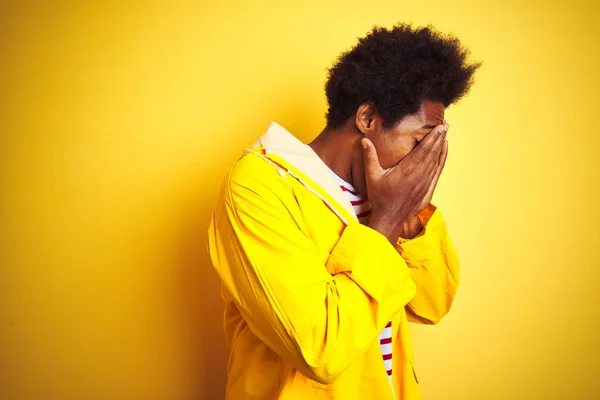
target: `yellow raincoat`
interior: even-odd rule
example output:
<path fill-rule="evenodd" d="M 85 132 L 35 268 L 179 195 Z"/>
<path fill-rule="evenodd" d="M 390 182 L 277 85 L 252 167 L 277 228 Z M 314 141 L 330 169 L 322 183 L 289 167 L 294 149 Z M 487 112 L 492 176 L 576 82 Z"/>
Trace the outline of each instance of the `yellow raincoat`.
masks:
<path fill-rule="evenodd" d="M 348 399 L 420 399 L 407 320 L 435 325 L 448 311 L 454 298 L 459 278 L 459 263 L 440 213 L 431 204 L 420 216 L 425 230 L 418 237 L 408 241 L 400 238 L 394 248 L 382 234 L 358 223 L 350 203 L 316 153 L 274 122 L 267 131 L 234 165 L 224 183 L 208 232 L 208 246 L 213 265 L 222 280 L 222 292 L 225 303 L 225 332 L 231 351 L 228 366 L 227 399 L 293 400 Z M 393 327 L 393 390 L 384 367 L 378 336 L 390 319 Z"/>

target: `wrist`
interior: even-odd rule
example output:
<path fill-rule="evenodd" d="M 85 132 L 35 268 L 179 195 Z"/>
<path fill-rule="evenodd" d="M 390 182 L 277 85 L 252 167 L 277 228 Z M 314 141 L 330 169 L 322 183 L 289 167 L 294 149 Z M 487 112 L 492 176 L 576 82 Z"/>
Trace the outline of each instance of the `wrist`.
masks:
<path fill-rule="evenodd" d="M 399 232 L 399 237 L 406 239 L 413 239 L 423 230 L 423 226 L 420 219 L 418 215 L 409 218 L 405 220 L 400 223 Z"/>
<path fill-rule="evenodd" d="M 378 215 L 373 213 L 370 217 L 369 222 L 369 227 L 377 231 L 387 238 L 393 246 L 395 245 L 398 239 L 401 235 L 403 227 L 399 224 L 393 219 Z"/>

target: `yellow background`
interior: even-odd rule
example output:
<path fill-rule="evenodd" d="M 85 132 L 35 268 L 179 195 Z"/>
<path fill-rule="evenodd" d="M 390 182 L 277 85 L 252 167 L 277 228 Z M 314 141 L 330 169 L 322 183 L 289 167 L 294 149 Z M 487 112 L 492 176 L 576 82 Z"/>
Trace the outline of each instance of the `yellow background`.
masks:
<path fill-rule="evenodd" d="M 445 216 L 462 261 L 462 284 L 453 310 L 438 327 L 413 327 L 418 372 L 424 399 L 594 399 L 600 396 L 599 272 L 600 134 L 598 126 L 600 13 L 594 1 L 532 2 L 507 1 L 317 1 L 299 2 L 257 1 L 189 3 L 89 4 L 2 2 L 0 17 L 0 399 L 222 399 L 227 352 L 222 333 L 218 281 L 207 260 L 205 233 L 219 184 L 241 151 L 275 119 L 306 142 L 322 130 L 326 108 L 323 90 L 326 68 L 374 24 L 389 26 L 398 21 L 436 25 L 440 30 L 456 34 L 484 64 L 468 97 L 448 110 L 450 155 L 435 198 Z"/>

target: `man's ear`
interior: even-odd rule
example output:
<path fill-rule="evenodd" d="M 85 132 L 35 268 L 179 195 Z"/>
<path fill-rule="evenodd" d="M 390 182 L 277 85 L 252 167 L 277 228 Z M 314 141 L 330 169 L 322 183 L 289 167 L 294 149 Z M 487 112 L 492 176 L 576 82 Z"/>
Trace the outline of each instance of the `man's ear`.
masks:
<path fill-rule="evenodd" d="M 370 103 L 362 103 L 358 108 L 355 115 L 355 124 L 358 130 L 363 134 L 373 133 L 379 129 L 382 121 L 380 115 L 378 114 L 374 104 Z"/>

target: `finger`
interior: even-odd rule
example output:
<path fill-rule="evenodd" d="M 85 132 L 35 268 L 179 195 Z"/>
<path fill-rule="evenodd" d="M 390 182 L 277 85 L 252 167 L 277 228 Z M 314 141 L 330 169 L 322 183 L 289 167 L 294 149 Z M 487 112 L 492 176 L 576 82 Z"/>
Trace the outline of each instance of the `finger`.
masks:
<path fill-rule="evenodd" d="M 436 166 L 439 165 L 441 159 L 440 157 L 443 151 L 444 143 L 446 140 L 447 133 L 449 128 L 448 124 L 443 124 L 441 130 L 442 133 L 439 135 L 432 148 L 429 154 L 426 158 L 426 161 L 430 160 L 428 161 Z"/>
<path fill-rule="evenodd" d="M 448 142 L 444 139 L 442 151 L 440 155 L 440 160 L 435 170 L 435 174 L 432 181 L 433 189 L 437 184 L 437 182 L 443 171 L 446 161 L 448 153 Z"/>
<path fill-rule="evenodd" d="M 440 164 L 437 166 L 435 174 L 432 179 L 426 198 L 431 199 L 436 188 L 440 177 L 446 162 L 448 151 L 448 142 L 444 140 L 442 153 L 440 155 Z"/>
<path fill-rule="evenodd" d="M 437 140 L 436 140 L 431 149 L 421 162 L 420 165 L 427 171 L 428 175 L 430 181 L 437 172 L 437 167 L 439 166 L 440 158 L 443 148 L 444 136 L 443 134 L 438 136 Z"/>
<path fill-rule="evenodd" d="M 432 151 L 437 150 L 439 151 L 440 141 L 443 141 L 447 130 L 447 125 L 438 125 L 429 133 L 425 137 L 414 150 L 416 150 L 414 156 L 416 162 L 422 162 L 426 160 L 424 159 L 430 158 Z"/>
<path fill-rule="evenodd" d="M 443 171 L 443 169 L 445 165 L 448 154 L 448 141 L 446 140 L 444 140 L 442 144 L 442 149 L 440 155 L 439 162 L 439 166 Z"/>
<path fill-rule="evenodd" d="M 436 174 L 440 174 L 444 167 L 446 161 L 448 149 L 448 143 L 445 139 L 441 141 L 438 159 L 430 161 L 428 170 L 429 174 L 429 178 L 432 179 Z M 436 151 L 432 151 L 433 153 L 437 153 Z"/>
<path fill-rule="evenodd" d="M 367 179 L 372 178 L 376 178 L 378 173 L 380 173 L 382 170 L 375 147 L 369 139 L 364 138 L 360 141 L 364 149 L 363 154 L 365 166 L 365 174 Z"/>
<path fill-rule="evenodd" d="M 436 165 L 437 165 L 440 158 L 439 157 L 441 154 L 443 149 L 444 143 L 446 140 L 447 133 L 449 128 L 448 124 L 443 124 L 441 129 L 441 133 L 442 134 L 438 135 L 437 139 L 434 144 L 430 153 L 435 160 Z"/>

